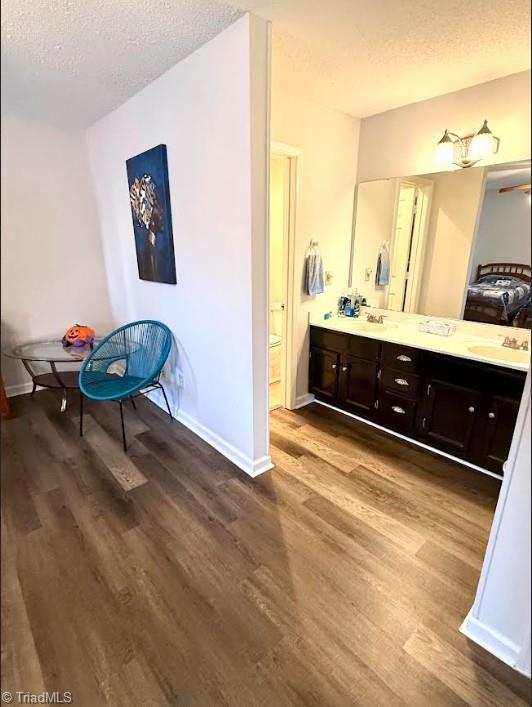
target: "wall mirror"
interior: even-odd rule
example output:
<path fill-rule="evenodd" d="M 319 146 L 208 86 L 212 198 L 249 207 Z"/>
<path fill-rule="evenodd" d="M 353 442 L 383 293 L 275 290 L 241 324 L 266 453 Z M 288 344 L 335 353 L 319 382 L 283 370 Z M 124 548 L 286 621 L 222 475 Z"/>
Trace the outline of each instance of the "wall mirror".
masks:
<path fill-rule="evenodd" d="M 367 300 L 371 307 L 449 318 L 522 326 L 530 319 L 531 295 L 531 161 L 520 162 L 359 183 L 357 188 L 354 232 L 352 248 L 352 284 Z"/>

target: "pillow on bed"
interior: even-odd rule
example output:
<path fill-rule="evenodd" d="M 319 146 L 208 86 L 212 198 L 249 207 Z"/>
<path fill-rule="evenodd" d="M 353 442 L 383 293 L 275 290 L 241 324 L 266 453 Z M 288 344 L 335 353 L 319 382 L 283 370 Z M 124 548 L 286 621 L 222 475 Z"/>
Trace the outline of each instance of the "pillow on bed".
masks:
<path fill-rule="evenodd" d="M 483 283 L 490 284 L 503 287 L 515 287 L 525 285 L 524 281 L 514 276 L 509 276 L 505 277 L 500 275 L 489 274 L 481 277 L 478 281 Z"/>

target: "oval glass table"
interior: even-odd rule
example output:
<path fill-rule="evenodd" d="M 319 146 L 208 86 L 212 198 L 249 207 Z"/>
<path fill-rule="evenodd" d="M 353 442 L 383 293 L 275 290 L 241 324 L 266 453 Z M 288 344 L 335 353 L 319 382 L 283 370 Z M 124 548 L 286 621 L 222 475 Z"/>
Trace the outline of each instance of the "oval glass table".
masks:
<path fill-rule="evenodd" d="M 67 405 L 67 390 L 79 389 L 78 381 L 79 375 L 79 370 L 58 370 L 56 364 L 82 362 L 93 350 L 100 341 L 96 340 L 91 344 L 81 347 L 65 347 L 60 340 L 48 340 L 26 343 L 2 352 L 7 356 L 21 361 L 32 379 L 33 387 L 31 395 L 35 393 L 37 386 L 62 390 L 61 412 L 65 412 Z M 32 367 L 33 363 L 44 363 L 49 364 L 51 371 L 44 373 L 36 373 Z"/>

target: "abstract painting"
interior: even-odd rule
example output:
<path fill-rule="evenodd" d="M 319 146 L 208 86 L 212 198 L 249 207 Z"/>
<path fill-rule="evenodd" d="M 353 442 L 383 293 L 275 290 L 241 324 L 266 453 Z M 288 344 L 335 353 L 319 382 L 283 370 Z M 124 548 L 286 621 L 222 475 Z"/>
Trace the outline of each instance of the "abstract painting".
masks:
<path fill-rule="evenodd" d="M 126 161 L 130 201 L 136 249 L 139 278 L 143 280 L 176 285 L 176 273 L 169 188 L 166 145 L 158 145 Z"/>

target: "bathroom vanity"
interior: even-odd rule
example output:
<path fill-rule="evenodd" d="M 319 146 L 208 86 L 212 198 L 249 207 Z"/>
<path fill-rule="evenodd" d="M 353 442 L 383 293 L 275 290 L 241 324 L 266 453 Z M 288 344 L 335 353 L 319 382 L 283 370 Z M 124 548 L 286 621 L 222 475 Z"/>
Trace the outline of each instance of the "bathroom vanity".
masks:
<path fill-rule="evenodd" d="M 309 390 L 317 400 L 380 426 L 385 429 L 498 475 L 503 475 L 503 465 L 508 455 L 526 375 L 530 354 L 524 350 L 516 351 L 502 346 L 503 339 L 474 335 L 468 330 L 446 337 L 418 332 L 416 317 L 400 315 L 407 320 L 384 325 L 367 323 L 363 320 L 332 319 L 325 321 L 311 321 L 310 333 Z"/>

